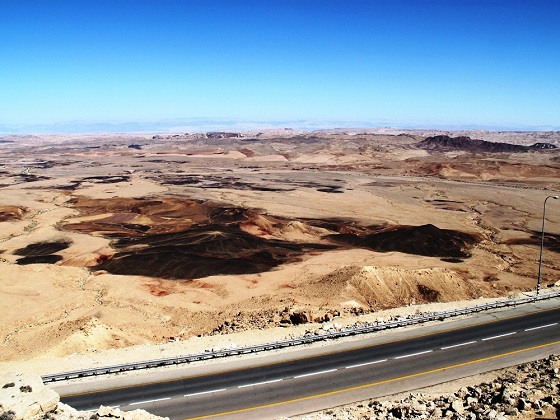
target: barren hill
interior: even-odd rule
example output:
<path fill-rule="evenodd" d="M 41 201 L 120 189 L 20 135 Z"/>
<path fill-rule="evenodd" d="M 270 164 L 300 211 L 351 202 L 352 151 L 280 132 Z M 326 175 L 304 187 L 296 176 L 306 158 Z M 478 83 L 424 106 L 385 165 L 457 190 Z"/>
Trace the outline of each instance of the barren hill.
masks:
<path fill-rule="evenodd" d="M 439 135 L 426 138 L 418 143 L 418 147 L 431 151 L 445 151 L 462 150 L 474 153 L 517 153 L 526 152 L 530 150 L 547 150 L 557 148 L 554 144 L 539 142 L 530 146 L 518 145 L 514 144 L 473 139 L 465 136 L 456 137 L 452 137 L 445 135 Z"/>

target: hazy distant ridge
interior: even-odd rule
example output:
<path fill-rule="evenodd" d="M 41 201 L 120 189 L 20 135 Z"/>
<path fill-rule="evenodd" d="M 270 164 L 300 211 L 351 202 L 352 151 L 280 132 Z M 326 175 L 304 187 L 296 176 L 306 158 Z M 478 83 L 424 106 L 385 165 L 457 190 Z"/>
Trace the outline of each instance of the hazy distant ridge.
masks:
<path fill-rule="evenodd" d="M 458 124 L 441 124 L 421 125 L 413 123 L 377 120 L 373 121 L 314 120 L 260 120 L 225 118 L 202 117 L 198 118 L 173 119 L 158 121 L 119 121 L 107 122 L 71 121 L 52 124 L 14 124 L 0 123 L 0 134 L 49 134 L 112 133 L 201 132 L 227 130 L 232 131 L 244 131 L 274 129 L 291 128 L 296 130 L 319 131 L 327 133 L 346 132 L 382 132 L 386 134 L 396 134 L 403 131 L 412 131 L 418 135 L 429 136 L 452 133 L 474 137 L 468 133 L 484 131 L 518 131 L 522 132 L 543 131 L 560 131 L 560 126 L 518 126 Z"/>

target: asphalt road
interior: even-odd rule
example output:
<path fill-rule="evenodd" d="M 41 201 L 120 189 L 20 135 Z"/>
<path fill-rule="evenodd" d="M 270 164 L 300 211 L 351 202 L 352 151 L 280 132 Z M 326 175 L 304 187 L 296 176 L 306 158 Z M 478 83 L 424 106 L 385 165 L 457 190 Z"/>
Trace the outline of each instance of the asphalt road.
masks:
<path fill-rule="evenodd" d="M 281 415 L 293 415 L 315 399 L 321 399 L 334 403 L 340 395 L 375 387 L 388 389 L 389 385 L 400 383 L 406 390 L 407 384 L 422 376 L 435 374 L 460 367 L 464 370 L 481 361 L 491 362 L 497 358 L 540 348 L 551 344 L 560 345 L 560 307 L 547 310 L 451 330 L 333 353 L 205 375 L 83 394 L 63 397 L 62 401 L 78 409 L 93 409 L 100 405 L 117 406 L 126 411 L 141 408 L 155 414 L 176 419 L 221 414 L 226 417 L 259 418 Z"/>

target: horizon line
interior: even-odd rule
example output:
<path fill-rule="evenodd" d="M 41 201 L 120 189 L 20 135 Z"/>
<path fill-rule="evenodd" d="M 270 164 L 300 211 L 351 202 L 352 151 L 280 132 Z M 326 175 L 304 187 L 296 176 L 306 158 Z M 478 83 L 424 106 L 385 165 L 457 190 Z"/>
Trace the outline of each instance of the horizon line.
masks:
<path fill-rule="evenodd" d="M 107 120 L 93 121 L 78 120 L 49 123 L 24 123 L 18 124 L 0 123 L 0 135 L 98 134 L 135 134 L 176 133 L 180 132 L 195 133 L 229 130 L 238 132 L 247 131 L 286 130 L 290 129 L 308 132 L 330 130 L 384 130 L 449 131 L 510 131 L 533 132 L 560 131 L 560 125 L 534 124 L 470 123 L 434 123 L 383 121 L 365 121 L 301 119 L 256 120 L 236 118 L 199 117 L 169 119 L 154 121 L 133 121 L 127 120 L 111 121 Z"/>

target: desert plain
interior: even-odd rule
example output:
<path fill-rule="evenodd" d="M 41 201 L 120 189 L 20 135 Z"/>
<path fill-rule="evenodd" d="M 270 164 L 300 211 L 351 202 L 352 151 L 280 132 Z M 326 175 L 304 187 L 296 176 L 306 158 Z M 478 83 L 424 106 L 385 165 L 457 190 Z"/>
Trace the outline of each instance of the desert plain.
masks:
<path fill-rule="evenodd" d="M 329 130 L 310 132 L 287 129 L 259 131 L 163 134 L 0 136 L 0 368 L 36 361 L 42 374 L 48 372 L 48 360 L 136 346 L 187 343 L 193 339 L 247 331 L 266 333 L 282 327 L 345 320 L 349 322 L 387 309 L 535 293 L 541 246 L 544 199 L 560 192 L 560 132 L 445 132 L 413 130 Z M 542 259 L 541 294 L 560 280 L 560 199 L 547 201 Z"/>

